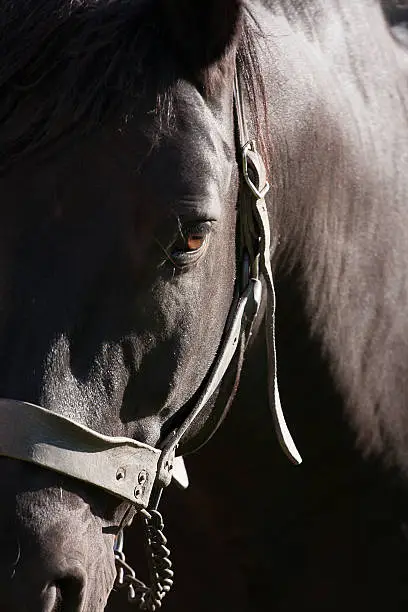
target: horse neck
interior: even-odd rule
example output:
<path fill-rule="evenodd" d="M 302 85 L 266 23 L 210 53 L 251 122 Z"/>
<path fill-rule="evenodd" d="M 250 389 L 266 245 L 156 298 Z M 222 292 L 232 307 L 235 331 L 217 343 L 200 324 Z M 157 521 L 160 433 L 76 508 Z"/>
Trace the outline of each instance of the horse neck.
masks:
<path fill-rule="evenodd" d="M 408 179 L 403 172 L 401 161 L 408 155 L 406 139 L 407 122 L 404 62 L 401 53 L 389 35 L 379 5 L 370 9 L 363 3 L 355 13 L 353 22 L 348 20 L 351 6 L 337 12 L 330 21 L 315 20 L 313 37 L 303 35 L 298 22 L 297 29 L 286 18 L 278 24 L 271 19 L 273 58 L 268 66 L 272 85 L 269 91 L 272 193 L 270 202 L 271 220 L 279 240 L 278 251 L 286 266 L 298 266 L 310 329 L 320 340 L 330 363 L 334 383 L 341 391 L 346 410 L 365 449 L 385 452 L 404 469 L 408 466 L 404 431 L 408 431 L 408 416 L 406 412 L 408 348 L 408 322 L 404 312 L 408 291 L 406 264 L 408 256 Z M 341 41 L 333 35 L 333 28 L 340 27 Z"/>

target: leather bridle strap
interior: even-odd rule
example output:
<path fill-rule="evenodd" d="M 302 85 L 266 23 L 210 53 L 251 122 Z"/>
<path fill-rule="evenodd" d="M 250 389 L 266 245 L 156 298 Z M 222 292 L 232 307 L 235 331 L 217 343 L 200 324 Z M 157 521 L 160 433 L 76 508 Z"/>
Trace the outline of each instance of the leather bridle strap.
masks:
<path fill-rule="evenodd" d="M 255 142 L 249 139 L 247 133 L 247 127 L 238 72 L 236 71 L 234 81 L 234 96 L 238 128 L 238 133 L 241 150 L 243 175 L 249 194 L 248 199 L 253 205 L 240 207 L 241 225 L 241 240 L 250 257 L 251 268 L 254 275 L 261 274 L 267 286 L 267 303 L 265 315 L 265 323 L 268 365 L 268 393 L 270 406 L 274 419 L 277 435 L 284 452 L 293 463 L 300 464 L 302 460 L 290 433 L 285 420 L 281 404 L 277 380 L 277 367 L 275 333 L 275 320 L 276 300 L 271 263 L 270 225 L 265 197 L 269 190 L 269 184 L 266 178 L 266 172 L 265 165 L 256 148 Z"/>
<path fill-rule="evenodd" d="M 248 323 L 253 321 L 258 311 L 260 305 L 262 289 L 260 281 L 256 279 L 250 278 L 244 292 L 233 304 L 218 354 L 213 365 L 209 376 L 199 399 L 195 406 L 179 427 L 170 434 L 161 447 L 162 453 L 158 472 L 163 475 L 165 470 L 159 468 L 167 463 L 174 454 L 179 442 L 205 407 L 214 394 L 221 382 L 236 352 L 243 329 Z M 162 485 L 166 486 L 168 482 L 164 481 Z M 217 422 L 213 428 L 217 428 Z"/>
<path fill-rule="evenodd" d="M 36 464 L 101 488 L 140 507 L 147 507 L 155 480 L 160 456 L 160 450 L 128 438 L 106 436 L 62 416 L 38 406 L 24 402 L 7 399 L 0 399 L 0 455 Z"/>
<path fill-rule="evenodd" d="M 293 463 L 300 464 L 302 460 L 287 426 L 281 405 L 277 381 L 276 351 L 275 344 L 275 316 L 276 300 L 270 259 L 271 255 L 270 229 L 265 197 L 269 189 L 264 162 L 256 149 L 254 141 L 248 140 L 247 127 L 239 78 L 236 70 L 234 81 L 234 99 L 238 134 L 242 157 L 242 172 L 248 197 L 243 198 L 239 206 L 239 222 L 241 229 L 243 278 L 244 291 L 236 303 L 232 305 L 228 324 L 213 368 L 199 400 L 180 426 L 170 434 L 161 447 L 163 452 L 159 462 L 164 465 L 174 453 L 180 441 L 211 398 L 221 382 L 236 351 L 240 337 L 247 327 L 249 336 L 261 302 L 262 294 L 262 285 L 259 276 L 263 276 L 267 289 L 267 302 L 265 321 L 268 364 L 268 391 L 269 401 L 279 441 L 285 453 Z M 205 436 L 205 441 L 209 440 L 226 414 L 223 410 L 211 428 L 210 433 Z M 245 261 L 246 254 L 249 258 L 249 267 Z"/>

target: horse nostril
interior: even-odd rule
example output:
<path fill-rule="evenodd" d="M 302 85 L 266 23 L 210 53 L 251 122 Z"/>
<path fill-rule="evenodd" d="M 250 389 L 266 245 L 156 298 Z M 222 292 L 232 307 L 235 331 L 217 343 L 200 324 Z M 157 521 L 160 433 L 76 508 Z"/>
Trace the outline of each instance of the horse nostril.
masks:
<path fill-rule="evenodd" d="M 54 606 L 50 612 L 70 612 L 80 610 L 82 606 L 84 586 L 84 583 L 82 579 L 76 576 L 71 576 L 69 577 L 61 578 L 48 587 L 55 590 L 55 595 Z"/>

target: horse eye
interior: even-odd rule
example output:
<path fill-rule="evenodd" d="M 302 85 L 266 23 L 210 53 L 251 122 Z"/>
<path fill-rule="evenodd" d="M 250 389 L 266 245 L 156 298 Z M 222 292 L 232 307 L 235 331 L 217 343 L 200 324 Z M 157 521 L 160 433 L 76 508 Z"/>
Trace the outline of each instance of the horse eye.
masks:
<path fill-rule="evenodd" d="M 195 255 L 199 255 L 203 252 L 203 248 L 206 244 L 211 228 L 211 222 L 203 222 L 191 227 L 185 226 L 180 228 L 178 236 L 175 242 L 174 241 L 171 255 L 173 260 L 181 264 L 181 265 L 191 263 Z"/>
<path fill-rule="evenodd" d="M 202 247 L 205 241 L 206 233 L 194 232 L 190 232 L 186 237 L 186 250 L 190 252 L 192 251 L 196 251 Z"/>

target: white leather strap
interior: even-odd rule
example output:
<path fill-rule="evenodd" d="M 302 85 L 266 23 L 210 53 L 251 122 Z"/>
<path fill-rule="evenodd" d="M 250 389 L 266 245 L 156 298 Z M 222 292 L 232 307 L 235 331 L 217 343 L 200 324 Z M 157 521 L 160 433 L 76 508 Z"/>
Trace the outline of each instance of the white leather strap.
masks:
<path fill-rule="evenodd" d="M 140 507 L 147 507 L 155 480 L 161 451 L 142 443 L 125 438 L 104 436 L 88 428 L 43 408 L 24 402 L 7 399 L 0 399 L 0 455 L 36 464 L 101 488 Z"/>

